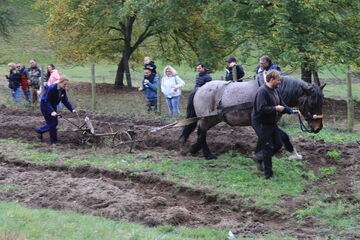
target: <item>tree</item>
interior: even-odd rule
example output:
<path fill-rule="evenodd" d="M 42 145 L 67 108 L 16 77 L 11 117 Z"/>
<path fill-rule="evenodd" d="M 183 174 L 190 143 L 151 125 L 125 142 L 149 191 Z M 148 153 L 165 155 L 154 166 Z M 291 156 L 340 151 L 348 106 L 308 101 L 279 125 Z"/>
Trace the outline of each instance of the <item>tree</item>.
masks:
<path fill-rule="evenodd" d="M 207 8 L 207 1 L 196 1 L 186 0 L 180 1 L 162 0 L 80 0 L 46 0 L 38 2 L 38 7 L 43 8 L 47 18 L 48 36 L 50 41 L 57 47 L 59 59 L 69 61 L 84 62 L 102 59 L 115 60 L 119 58 L 115 84 L 118 88 L 124 86 L 124 73 L 126 77 L 127 86 L 132 86 L 129 65 L 129 61 L 135 52 L 146 47 L 147 52 L 156 52 L 160 56 L 179 61 L 185 60 L 192 62 L 196 59 L 207 59 L 214 60 L 214 56 L 224 56 L 224 49 L 219 46 L 224 42 L 221 27 L 217 21 L 210 26 L 211 19 L 206 19 L 204 13 Z M 219 59 L 217 59 L 212 66 L 218 66 Z"/>
<path fill-rule="evenodd" d="M 236 22 L 241 22 L 234 30 L 244 38 L 254 43 L 256 47 L 284 64 L 301 68 L 302 78 L 306 81 L 311 82 L 311 76 L 317 77 L 318 64 L 339 63 L 341 58 L 341 63 L 354 64 L 359 64 L 359 56 L 355 53 L 359 51 L 359 18 L 358 13 L 360 9 L 360 5 L 359 1 L 342 0 L 330 1 L 312 0 L 314 1 L 300 0 L 247 1 L 245 0 L 233 0 L 231 1 L 224 1 L 221 8 L 217 8 L 217 11 L 223 11 L 223 9 L 233 9 L 233 18 L 222 19 L 228 25 L 235 26 Z"/>

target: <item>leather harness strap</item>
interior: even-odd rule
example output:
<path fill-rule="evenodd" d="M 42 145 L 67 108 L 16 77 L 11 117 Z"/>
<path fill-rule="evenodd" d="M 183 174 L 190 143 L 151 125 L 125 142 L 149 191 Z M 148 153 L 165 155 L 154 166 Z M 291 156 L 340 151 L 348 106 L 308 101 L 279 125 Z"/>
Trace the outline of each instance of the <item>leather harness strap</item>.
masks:
<path fill-rule="evenodd" d="M 225 122 L 231 126 L 233 125 L 227 121 L 226 114 L 227 113 L 239 110 L 245 110 L 253 108 L 253 102 L 246 102 L 244 103 L 235 105 L 227 107 L 220 109 L 219 114 L 223 120 Z"/>

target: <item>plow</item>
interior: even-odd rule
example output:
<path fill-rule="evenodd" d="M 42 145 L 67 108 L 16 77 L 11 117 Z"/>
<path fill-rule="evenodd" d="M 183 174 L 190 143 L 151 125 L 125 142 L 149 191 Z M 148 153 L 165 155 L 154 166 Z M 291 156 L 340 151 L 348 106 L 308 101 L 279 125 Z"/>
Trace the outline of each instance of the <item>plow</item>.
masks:
<path fill-rule="evenodd" d="M 82 122 L 78 116 L 79 123 L 76 123 L 68 118 L 67 118 L 62 115 L 57 116 L 63 119 L 74 127 L 73 131 L 78 133 L 80 142 L 85 145 L 93 146 L 98 147 L 105 146 L 110 147 L 114 149 L 119 149 L 126 150 L 131 153 L 135 143 L 143 140 L 136 140 L 136 134 L 134 130 L 130 129 L 126 130 L 114 131 L 110 123 L 108 132 L 97 132 L 94 127 L 89 117 L 87 115 Z"/>

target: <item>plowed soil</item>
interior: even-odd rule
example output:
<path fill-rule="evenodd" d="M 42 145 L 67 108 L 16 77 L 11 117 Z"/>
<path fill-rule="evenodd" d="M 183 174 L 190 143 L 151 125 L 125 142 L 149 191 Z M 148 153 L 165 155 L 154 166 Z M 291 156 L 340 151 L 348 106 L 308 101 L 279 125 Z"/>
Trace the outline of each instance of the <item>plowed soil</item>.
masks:
<path fill-rule="evenodd" d="M 314 238 L 321 235 L 318 231 L 326 226 L 312 219 L 307 219 L 307 225 L 298 225 L 292 219 L 291 213 L 305 205 L 307 202 L 297 202 L 289 196 L 282 196 L 283 200 L 278 205 L 286 211 L 280 213 L 243 203 L 238 196 L 220 196 L 208 190 L 194 189 L 165 180 L 146 171 L 140 172 L 129 171 L 125 172 L 111 171 L 85 166 L 77 167 L 38 165 L 0 156 L 0 185 L 14 185 L 18 187 L 1 192 L 0 200 L 15 200 L 36 208 L 47 207 L 58 209 L 68 209 L 83 213 L 88 213 L 117 220 L 123 219 L 144 224 L 149 226 L 166 225 L 197 227 L 201 226 L 216 227 L 236 227 L 238 222 L 247 222 L 246 226 L 238 227 L 234 232 L 242 234 L 250 233 L 263 234 L 273 229 L 283 231 L 300 238 Z M 346 201 L 358 201 L 354 195 L 359 189 L 351 183 L 360 180 L 359 162 L 360 148 L 359 143 L 326 143 L 322 141 L 306 139 L 295 141 L 294 144 L 300 153 L 305 156 L 304 162 L 307 167 L 314 169 L 335 166 L 340 170 L 331 178 L 335 185 L 325 187 L 320 180 L 305 188 L 304 193 L 315 184 L 325 192 L 339 192 Z M 142 141 L 135 144 L 137 149 L 151 149 L 152 151 L 175 150 L 182 156 L 187 155 L 188 146 L 182 146 L 177 140 L 181 130 L 176 128 L 150 133 L 151 128 L 162 126 L 169 123 L 161 120 L 137 119 L 123 116 L 92 115 L 85 112 L 80 112 L 81 118 L 89 115 L 98 133 L 109 132 L 109 124 L 114 131 L 132 129 Z M 1 105 L 0 110 L 0 138 L 17 138 L 25 142 L 34 143 L 38 142 L 34 128 L 45 123 L 38 109 L 17 110 Z M 256 137 L 252 129 L 247 127 L 234 128 L 224 125 L 219 125 L 209 131 L 208 138 L 209 147 L 217 155 L 233 150 L 249 157 L 255 147 Z M 75 127 L 62 119 L 58 127 L 58 136 L 61 149 L 72 148 L 84 148 L 77 133 L 71 130 Z M 334 161 L 327 156 L 327 152 L 335 149 L 342 154 L 343 161 Z M 342 102 L 337 104 L 329 103 L 325 110 L 325 114 L 336 113 L 336 109 Z M 349 234 L 343 237 L 347 239 L 360 239 L 360 235 Z M 72 115 L 65 113 L 65 117 L 76 123 L 78 119 Z M 189 142 L 194 142 L 196 133 L 192 135 Z M 332 114 L 334 118 L 341 118 L 341 114 Z M 43 141 L 48 142 L 48 134 Z"/>

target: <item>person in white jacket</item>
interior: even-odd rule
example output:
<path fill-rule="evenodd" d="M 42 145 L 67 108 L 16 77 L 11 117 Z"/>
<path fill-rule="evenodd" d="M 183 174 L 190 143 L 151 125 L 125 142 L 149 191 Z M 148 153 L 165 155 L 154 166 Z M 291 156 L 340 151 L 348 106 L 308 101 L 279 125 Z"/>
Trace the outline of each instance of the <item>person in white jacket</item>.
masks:
<path fill-rule="evenodd" d="M 185 87 L 185 82 L 179 77 L 177 72 L 174 68 L 169 65 L 164 68 L 164 73 L 163 77 L 161 81 L 161 90 L 165 97 L 168 108 L 169 114 L 169 116 L 177 115 L 180 114 L 179 107 L 180 98 L 181 92 L 181 88 Z"/>

